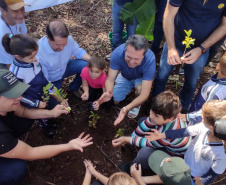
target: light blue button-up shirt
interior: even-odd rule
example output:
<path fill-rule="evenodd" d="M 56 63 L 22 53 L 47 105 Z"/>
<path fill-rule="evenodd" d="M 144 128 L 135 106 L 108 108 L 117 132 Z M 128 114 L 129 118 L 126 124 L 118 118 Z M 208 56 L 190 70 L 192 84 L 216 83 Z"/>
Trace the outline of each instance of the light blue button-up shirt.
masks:
<path fill-rule="evenodd" d="M 70 34 L 68 38 L 67 44 L 62 51 L 58 52 L 54 51 L 49 45 L 47 37 L 45 36 L 40 39 L 38 43 L 39 47 L 37 57 L 42 66 L 42 69 L 45 76 L 48 81 L 54 82 L 61 79 L 63 75 L 65 72 L 68 62 L 71 58 L 73 56 L 78 59 L 82 59 L 82 58 L 86 52 L 85 50 L 79 47 L 79 46 L 74 40 Z"/>

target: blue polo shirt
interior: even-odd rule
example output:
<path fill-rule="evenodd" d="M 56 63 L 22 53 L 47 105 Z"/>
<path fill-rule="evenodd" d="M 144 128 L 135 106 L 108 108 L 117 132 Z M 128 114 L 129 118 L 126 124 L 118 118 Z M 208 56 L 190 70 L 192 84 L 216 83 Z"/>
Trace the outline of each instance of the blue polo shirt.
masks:
<path fill-rule="evenodd" d="M 192 32 L 191 37 L 196 39 L 195 44 L 195 45 L 191 47 L 193 48 L 198 46 L 204 42 L 207 38 L 220 24 L 223 16 L 226 16 L 226 0 L 169 0 L 170 4 L 175 7 L 179 7 L 178 13 L 176 14 L 174 24 L 175 22 L 175 39 L 176 47 L 183 50 L 185 49 L 185 47 L 182 43 L 182 42 L 185 38 L 185 34 L 184 30 L 187 30 L 192 29 Z"/>
<path fill-rule="evenodd" d="M 125 60 L 125 50 L 126 52 L 125 44 L 122 44 L 113 51 L 111 58 L 110 66 L 112 70 L 117 70 L 121 71 L 122 76 L 128 80 L 134 80 L 140 78 L 142 78 L 142 80 L 146 80 L 149 81 L 153 80 L 155 73 L 156 69 L 156 65 L 155 56 L 151 50 L 149 48 L 147 51 L 140 65 L 134 68 L 129 68 Z"/>

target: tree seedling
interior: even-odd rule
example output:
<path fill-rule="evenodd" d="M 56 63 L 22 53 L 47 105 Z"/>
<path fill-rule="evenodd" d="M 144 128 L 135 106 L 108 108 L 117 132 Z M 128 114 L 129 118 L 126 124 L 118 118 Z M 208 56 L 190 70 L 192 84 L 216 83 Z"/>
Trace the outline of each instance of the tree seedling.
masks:
<path fill-rule="evenodd" d="M 191 29 L 187 31 L 188 30 L 184 30 L 185 34 L 186 33 L 185 39 L 182 43 L 184 46 L 185 44 L 185 49 L 182 57 L 181 58 L 182 62 L 185 57 L 184 56 L 186 52 L 187 49 L 192 47 L 189 45 L 194 45 L 195 39 L 191 37 L 190 37 L 192 33 L 192 30 Z M 182 64 L 183 66 L 183 63 Z"/>
<path fill-rule="evenodd" d="M 179 86 L 183 86 L 183 83 L 179 81 L 179 75 L 174 75 L 169 77 L 169 81 L 175 82 L 176 86 L 176 90 L 178 87 Z"/>
<path fill-rule="evenodd" d="M 43 87 L 43 94 L 42 99 L 44 102 L 48 102 L 49 98 L 50 98 L 49 93 L 48 89 L 49 90 L 51 86 L 51 83 L 48 83 L 47 85 Z"/>
<path fill-rule="evenodd" d="M 124 135 L 123 129 L 121 128 L 119 128 L 116 133 L 115 137 L 120 137 Z"/>
<path fill-rule="evenodd" d="M 97 113 L 96 115 L 93 111 L 90 111 L 91 115 L 90 113 L 89 118 L 90 119 L 92 120 L 89 120 L 89 125 L 87 126 L 94 128 L 96 128 L 96 124 L 98 119 L 100 119 L 100 117 Z"/>
<path fill-rule="evenodd" d="M 49 94 L 49 90 L 51 87 L 51 83 L 49 83 L 44 87 L 43 88 L 43 95 L 42 97 L 43 101 L 48 102 L 48 101 L 50 97 L 49 95 L 53 95 L 57 97 L 60 101 L 64 101 L 62 100 L 66 99 L 67 94 L 64 92 L 62 88 L 58 89 L 56 89 L 58 88 L 54 86 L 54 92 L 50 93 Z M 66 107 L 66 109 L 69 113 L 71 111 L 71 107 Z"/>

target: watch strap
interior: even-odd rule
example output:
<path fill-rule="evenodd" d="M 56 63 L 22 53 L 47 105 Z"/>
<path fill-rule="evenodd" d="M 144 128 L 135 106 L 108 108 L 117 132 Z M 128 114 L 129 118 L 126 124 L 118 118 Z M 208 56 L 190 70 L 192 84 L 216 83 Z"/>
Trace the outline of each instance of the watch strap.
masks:
<path fill-rule="evenodd" d="M 201 48 L 202 52 L 202 54 L 206 52 L 206 48 L 205 48 L 201 45 L 198 47 Z"/>

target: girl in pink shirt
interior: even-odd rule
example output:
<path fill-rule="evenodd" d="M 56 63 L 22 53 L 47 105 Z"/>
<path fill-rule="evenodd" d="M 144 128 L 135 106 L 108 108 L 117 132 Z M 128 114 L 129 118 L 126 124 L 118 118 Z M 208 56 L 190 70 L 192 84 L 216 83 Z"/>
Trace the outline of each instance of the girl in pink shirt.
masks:
<path fill-rule="evenodd" d="M 107 77 L 104 71 L 105 67 L 105 62 L 101 57 L 97 56 L 92 56 L 89 62 L 87 67 L 83 68 L 80 77 L 81 75 L 82 81 L 82 88 L 84 92 L 82 96 L 81 95 L 82 100 L 94 101 L 93 106 L 94 110 L 98 110 L 99 109 L 99 105 L 98 101 L 95 101 L 101 96 L 104 91 L 105 93 L 105 82 Z"/>

